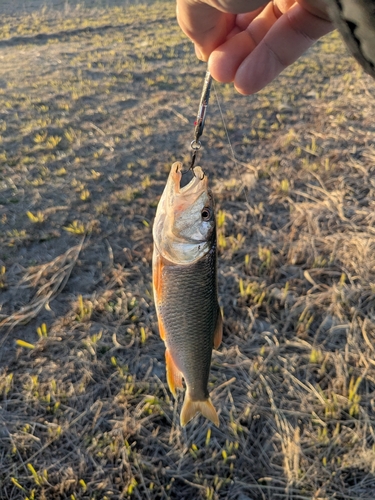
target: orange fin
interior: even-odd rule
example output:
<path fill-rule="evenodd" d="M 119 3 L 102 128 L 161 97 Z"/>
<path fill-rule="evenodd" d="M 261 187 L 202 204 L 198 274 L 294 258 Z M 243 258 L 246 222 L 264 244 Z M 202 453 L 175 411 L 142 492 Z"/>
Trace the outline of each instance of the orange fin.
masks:
<path fill-rule="evenodd" d="M 184 403 L 181 411 L 180 420 L 181 426 L 185 427 L 188 422 L 198 413 L 200 413 L 212 422 L 219 428 L 219 419 L 216 411 L 210 399 L 202 401 L 192 401 L 187 390 L 185 397 Z"/>
<path fill-rule="evenodd" d="M 219 308 L 216 325 L 214 335 L 214 348 L 217 350 L 220 345 L 222 341 L 223 331 L 223 323 L 222 314 L 220 308 Z"/>
<path fill-rule="evenodd" d="M 165 341 L 166 335 L 166 334 L 165 330 L 164 325 L 160 317 L 158 317 L 158 321 L 159 333 L 162 340 Z"/>
<path fill-rule="evenodd" d="M 176 366 L 171 355 L 170 351 L 166 348 L 165 354 L 166 364 L 166 368 L 167 380 L 169 388 L 175 398 L 176 398 L 176 387 L 180 389 L 184 388 L 183 387 L 182 380 L 182 375 Z"/>
<path fill-rule="evenodd" d="M 154 298 L 155 302 L 156 310 L 158 310 L 158 305 L 161 300 L 162 296 L 162 272 L 164 263 L 162 258 L 155 246 L 154 248 L 153 261 L 153 282 Z M 166 335 L 164 325 L 161 319 L 159 314 L 157 314 L 158 318 L 159 333 L 162 340 L 165 341 Z"/>
<path fill-rule="evenodd" d="M 163 259 L 155 247 L 153 258 L 153 287 L 155 299 L 156 303 L 160 301 L 162 296 L 162 277 L 163 263 Z"/>

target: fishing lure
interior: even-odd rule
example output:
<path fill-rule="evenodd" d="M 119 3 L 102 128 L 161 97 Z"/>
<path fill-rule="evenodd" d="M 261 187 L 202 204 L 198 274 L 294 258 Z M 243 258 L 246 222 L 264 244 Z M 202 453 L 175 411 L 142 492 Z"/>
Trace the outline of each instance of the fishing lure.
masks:
<path fill-rule="evenodd" d="M 197 153 L 201 146 L 200 138 L 203 133 L 204 128 L 205 124 L 206 116 L 210 95 L 212 83 L 212 77 L 209 71 L 207 71 L 205 77 L 203 87 L 196 120 L 194 124 L 194 139 L 191 143 L 192 154 L 191 163 L 189 169 L 193 169 L 195 162 Z"/>

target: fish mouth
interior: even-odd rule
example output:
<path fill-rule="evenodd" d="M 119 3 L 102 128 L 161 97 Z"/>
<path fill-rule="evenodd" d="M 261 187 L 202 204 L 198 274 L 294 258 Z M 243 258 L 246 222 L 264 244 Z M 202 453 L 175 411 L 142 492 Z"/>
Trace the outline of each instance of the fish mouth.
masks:
<path fill-rule="evenodd" d="M 183 173 L 183 168 L 182 163 L 176 162 L 171 172 L 174 183 L 175 193 L 183 195 L 189 195 L 198 194 L 198 195 L 207 190 L 208 179 L 203 170 L 200 166 L 197 166 L 192 169 L 193 178 L 191 179 L 189 183 L 182 187 L 181 186 L 181 181 Z"/>

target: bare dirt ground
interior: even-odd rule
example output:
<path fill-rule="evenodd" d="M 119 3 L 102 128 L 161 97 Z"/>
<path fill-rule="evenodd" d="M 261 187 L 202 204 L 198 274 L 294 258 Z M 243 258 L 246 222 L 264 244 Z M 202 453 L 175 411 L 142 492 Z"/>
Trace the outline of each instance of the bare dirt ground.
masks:
<path fill-rule="evenodd" d="M 230 86 L 215 85 L 237 161 L 233 161 L 214 93 L 199 160 L 212 182 L 218 210 L 220 299 L 225 319 L 223 344 L 214 355 L 209 389 L 221 419 L 219 430 L 199 416 L 183 430 L 178 423 L 182 394 L 176 403 L 166 387 L 163 344 L 158 335 L 151 288 L 152 220 L 172 161 L 186 161 L 205 69 L 194 57 L 192 47 L 176 26 L 173 2 L 133 6 L 114 1 L 74 6 L 71 3 L 1 2 L 0 39 L 0 458 L 0 499 L 253 499 L 374 499 L 375 486 L 375 227 L 374 143 L 375 85 L 350 58 L 337 35 L 328 36 L 266 89 L 254 97 L 237 96 Z"/>

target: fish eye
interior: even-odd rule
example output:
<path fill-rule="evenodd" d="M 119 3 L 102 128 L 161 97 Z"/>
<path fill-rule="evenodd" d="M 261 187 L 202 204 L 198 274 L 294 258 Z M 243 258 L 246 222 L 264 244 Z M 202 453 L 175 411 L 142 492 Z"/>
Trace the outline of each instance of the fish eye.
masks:
<path fill-rule="evenodd" d="M 209 221 L 211 217 L 211 212 L 210 208 L 206 207 L 205 206 L 202 210 L 201 214 L 202 220 L 207 221 Z"/>

